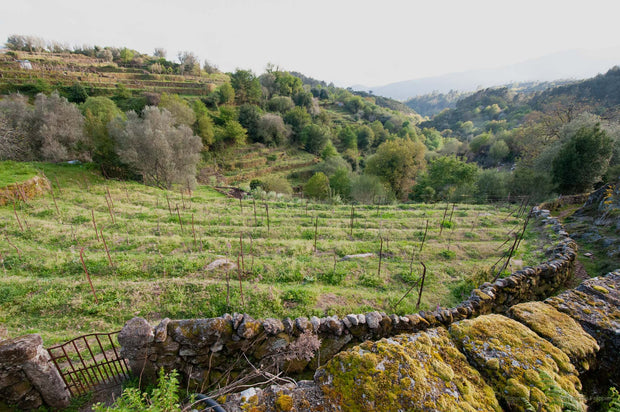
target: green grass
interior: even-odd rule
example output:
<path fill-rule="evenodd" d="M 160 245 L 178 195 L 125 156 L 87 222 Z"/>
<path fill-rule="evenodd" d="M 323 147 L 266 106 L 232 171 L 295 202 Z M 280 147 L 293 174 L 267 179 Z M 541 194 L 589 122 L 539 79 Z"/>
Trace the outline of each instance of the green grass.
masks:
<path fill-rule="evenodd" d="M 0 188 L 6 187 L 8 185 L 25 181 L 33 177 L 38 173 L 35 167 L 28 163 L 24 163 L 9 161 L 5 161 L 0 163 Z"/>
<path fill-rule="evenodd" d="M 452 290 L 463 291 L 463 282 L 494 264 L 510 246 L 500 247 L 517 222 L 504 220 L 510 209 L 494 206 L 457 204 L 453 227 L 439 231 L 445 205 L 410 204 L 387 206 L 356 206 L 352 237 L 350 231 L 350 205 L 309 204 L 306 212 L 305 200 L 269 201 L 269 230 L 264 202 L 256 200 L 256 222 L 252 200 L 244 199 L 242 212 L 237 199 L 230 199 L 203 185 L 189 195 L 177 191 L 166 191 L 132 182 L 107 181 L 84 165 L 35 164 L 52 182 L 54 197 L 49 194 L 18 205 L 16 212 L 25 230 L 21 231 L 12 206 L 0 207 L 0 254 L 0 330 L 0 334 L 15 336 L 31 332 L 41 333 L 47 345 L 86 333 L 118 330 L 132 316 L 142 316 L 154 323 L 165 317 L 176 318 L 215 317 L 227 312 L 244 312 L 258 318 L 266 317 L 343 315 L 374 310 L 394 312 L 394 306 L 421 274 L 421 260 L 428 268 L 421 309 L 455 305 L 462 297 Z M 242 234 L 244 271 L 206 270 L 208 264 L 223 256 L 236 263 Z M 536 238 L 526 238 L 515 258 L 526 264 L 538 264 L 538 255 L 528 251 L 527 245 Z M 398 314 L 414 313 L 417 296 L 414 291 L 395 308 Z M 80 259 L 81 248 L 99 303 L 95 302 Z M 93 228 L 93 214 L 99 230 L 103 232 L 113 266 L 109 264 L 105 246 Z M 340 261 L 343 255 L 373 253 L 371 258 Z M 314 250 L 314 217 L 319 216 L 316 254 Z M 419 251 L 427 219 L 430 224 L 423 250 Z M 113 205 L 113 217 L 105 200 L 109 189 Z M 379 260 L 380 238 L 384 239 L 380 275 Z"/>

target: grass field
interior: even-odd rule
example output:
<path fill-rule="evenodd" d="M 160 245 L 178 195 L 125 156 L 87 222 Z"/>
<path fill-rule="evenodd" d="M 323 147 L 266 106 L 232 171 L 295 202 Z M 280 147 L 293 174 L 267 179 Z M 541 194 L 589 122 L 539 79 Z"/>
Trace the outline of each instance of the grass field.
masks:
<path fill-rule="evenodd" d="M 307 203 L 303 200 L 268 202 L 227 198 L 205 186 L 199 186 L 192 194 L 162 190 L 132 182 L 107 181 L 83 165 L 34 164 L 52 183 L 54 193 L 13 206 L 0 207 L 0 333 L 11 337 L 27 333 L 40 333 L 47 345 L 86 333 L 114 331 L 133 316 L 142 316 L 153 322 L 161 318 L 214 317 L 224 313 L 245 312 L 255 317 L 320 316 L 380 310 L 390 313 L 414 313 L 417 295 L 414 291 L 394 307 L 421 274 L 421 261 L 428 267 L 421 309 L 455 305 L 478 282 L 484 280 L 483 273 L 503 256 L 511 244 L 509 231 L 517 231 L 523 221 L 510 215 L 518 206 L 479 205 L 444 205 L 409 204 L 386 206 L 356 206 L 351 230 L 351 207 Z M 529 232 L 515 257 L 515 263 L 536 264 L 541 260 L 536 232 Z M 207 269 L 208 265 L 221 256 L 241 265 L 244 270 Z M 373 253 L 373 257 L 340 261 L 346 254 Z M 98 302 L 96 303 L 83 266 L 89 273 Z M 420 247 L 428 220 L 428 231 L 422 252 Z M 243 256 L 240 256 L 240 236 L 243 240 Z"/>

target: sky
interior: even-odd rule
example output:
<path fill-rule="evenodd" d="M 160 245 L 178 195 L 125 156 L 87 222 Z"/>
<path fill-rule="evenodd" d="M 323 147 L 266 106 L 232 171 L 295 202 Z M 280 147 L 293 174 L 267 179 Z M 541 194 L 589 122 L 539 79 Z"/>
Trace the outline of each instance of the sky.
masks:
<path fill-rule="evenodd" d="M 596 50 L 620 47 L 620 25 L 616 22 L 620 11 L 620 0 L 560 1 L 550 0 L 187 0 L 176 2 L 169 0 L 109 0 L 101 1 L 79 0 L 3 0 L 0 5 L 0 42 L 12 34 L 32 35 L 73 45 L 92 45 L 126 47 L 150 54 L 158 47 L 166 48 L 169 60 L 175 60 L 179 51 L 192 51 L 203 61 L 207 59 L 224 71 L 233 71 L 237 68 L 250 69 L 260 75 L 269 62 L 285 70 L 294 71 L 341 86 L 363 85 L 377 86 L 395 82 L 475 69 L 500 67 L 557 52 L 576 49 Z"/>

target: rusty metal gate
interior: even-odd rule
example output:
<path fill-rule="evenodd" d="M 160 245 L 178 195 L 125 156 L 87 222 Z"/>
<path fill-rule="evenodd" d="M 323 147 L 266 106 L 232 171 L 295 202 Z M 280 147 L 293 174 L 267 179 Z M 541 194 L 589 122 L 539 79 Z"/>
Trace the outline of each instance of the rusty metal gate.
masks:
<path fill-rule="evenodd" d="M 119 331 L 108 333 L 96 333 L 81 336 L 64 343 L 51 347 L 47 349 L 67 388 L 74 397 L 88 392 L 100 390 L 120 384 L 123 380 L 129 377 L 129 369 L 125 359 L 120 356 L 120 347 L 116 341 Z"/>

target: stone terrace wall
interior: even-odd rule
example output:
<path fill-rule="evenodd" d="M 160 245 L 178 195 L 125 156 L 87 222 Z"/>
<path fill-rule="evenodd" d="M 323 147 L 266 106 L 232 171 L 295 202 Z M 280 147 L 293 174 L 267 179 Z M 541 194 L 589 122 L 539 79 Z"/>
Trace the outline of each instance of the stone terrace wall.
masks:
<path fill-rule="evenodd" d="M 51 188 L 51 184 L 47 178 L 39 176 L 34 176 L 34 177 L 23 182 L 12 184 L 0 189 L 0 206 L 12 203 L 16 201 L 33 198 L 52 189 Z"/>
<path fill-rule="evenodd" d="M 9 407 L 13 407 L 19 410 L 32 410 L 44 405 L 57 409 L 69 406 L 70 395 L 56 368 L 51 361 L 48 352 L 43 348 L 41 336 L 32 334 L 0 342 L 0 410 L 5 410 Z"/>
<path fill-rule="evenodd" d="M 226 374 L 236 375 L 249 367 L 243 356 L 257 366 L 282 357 L 281 353 L 306 332 L 315 333 L 322 342 L 313 360 L 280 361 L 279 367 L 291 373 L 298 373 L 306 369 L 314 370 L 342 350 L 370 339 L 375 340 L 404 333 L 412 333 L 440 326 L 447 326 L 457 321 L 491 313 L 503 313 L 514 304 L 534 300 L 542 300 L 556 291 L 571 277 L 576 256 L 576 245 L 557 219 L 550 217 L 549 211 L 535 208 L 532 214 L 552 230 L 559 239 L 551 259 L 537 266 L 525 268 L 493 283 L 486 283 L 472 292 L 470 297 L 456 307 L 401 316 L 377 312 L 348 315 L 342 318 L 335 316 L 319 318 L 273 319 L 256 320 L 246 314 L 226 314 L 218 318 L 179 320 L 165 319 L 153 329 L 143 318 L 135 318 L 127 322 L 119 336 L 123 356 L 127 358 L 134 373 L 153 377 L 159 368 L 180 370 L 193 386 L 204 387 L 221 381 Z"/>

